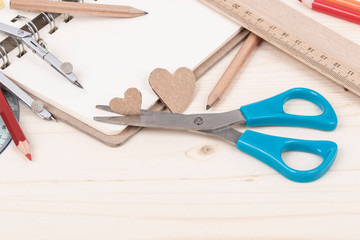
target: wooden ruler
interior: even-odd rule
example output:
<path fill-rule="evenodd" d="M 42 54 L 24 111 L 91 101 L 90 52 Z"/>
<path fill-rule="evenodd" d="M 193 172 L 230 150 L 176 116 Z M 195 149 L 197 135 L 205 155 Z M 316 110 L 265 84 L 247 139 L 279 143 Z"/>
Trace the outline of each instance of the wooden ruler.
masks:
<path fill-rule="evenodd" d="M 200 0 L 200 1 L 256 34 L 270 43 L 341 85 L 360 96 L 360 46 L 352 42 L 320 24 L 305 16 L 294 9 L 278 0 Z"/>

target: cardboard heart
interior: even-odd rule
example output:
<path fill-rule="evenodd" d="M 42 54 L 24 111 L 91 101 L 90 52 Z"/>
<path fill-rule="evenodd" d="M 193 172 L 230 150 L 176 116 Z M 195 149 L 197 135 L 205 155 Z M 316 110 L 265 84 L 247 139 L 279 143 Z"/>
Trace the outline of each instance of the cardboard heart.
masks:
<path fill-rule="evenodd" d="M 194 73 L 188 68 L 183 67 L 176 70 L 176 71 L 173 75 L 165 69 L 159 68 L 155 69 L 150 75 L 149 80 L 150 85 L 155 93 L 156 93 L 164 104 L 168 107 L 171 112 L 176 113 L 182 113 L 188 106 L 192 99 L 195 90 L 196 80 Z"/>
<path fill-rule="evenodd" d="M 138 89 L 134 88 L 129 88 L 125 93 L 123 98 L 113 98 L 110 102 L 110 106 L 111 110 L 120 114 L 127 115 L 139 115 L 141 110 L 142 98 L 141 92 Z"/>

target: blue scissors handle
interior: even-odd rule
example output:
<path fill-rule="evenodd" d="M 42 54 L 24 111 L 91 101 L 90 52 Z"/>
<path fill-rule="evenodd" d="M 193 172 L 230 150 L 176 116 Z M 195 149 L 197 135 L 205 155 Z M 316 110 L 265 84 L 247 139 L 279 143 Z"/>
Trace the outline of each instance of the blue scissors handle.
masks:
<path fill-rule="evenodd" d="M 237 148 L 242 151 L 260 160 L 268 165 L 290 180 L 297 182 L 310 182 L 316 180 L 324 175 L 330 168 L 336 157 L 338 149 L 336 143 L 329 141 L 315 141 L 286 138 L 268 135 L 256 132 L 250 130 L 246 130 L 237 142 Z M 324 159 L 321 164 L 313 169 L 309 170 L 297 170 L 288 166 L 282 159 L 282 153 L 286 151 L 298 151 L 310 153 L 318 155 Z"/>
<path fill-rule="evenodd" d="M 304 88 L 294 88 L 268 99 L 241 107 L 240 110 L 243 114 L 246 120 L 246 126 L 266 126 L 270 125 L 285 126 L 291 126 L 311 128 L 329 131 L 331 131 L 335 129 L 337 125 L 337 117 L 334 110 L 328 101 L 320 94 L 312 90 Z M 318 106 L 323 112 L 322 114 L 315 116 L 308 116 L 289 114 L 285 113 L 284 108 L 284 104 L 288 101 L 294 99 L 301 99 L 309 101 Z"/>

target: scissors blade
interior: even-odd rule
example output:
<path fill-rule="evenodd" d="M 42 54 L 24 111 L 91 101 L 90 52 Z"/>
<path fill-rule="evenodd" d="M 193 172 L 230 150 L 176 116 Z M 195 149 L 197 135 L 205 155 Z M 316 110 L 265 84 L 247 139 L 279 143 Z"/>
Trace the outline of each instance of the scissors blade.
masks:
<path fill-rule="evenodd" d="M 208 130 L 201 130 L 200 132 L 220 137 L 236 145 L 239 139 L 242 135 L 243 133 L 238 131 L 233 128 L 229 127 L 225 127 L 223 128 Z"/>
<path fill-rule="evenodd" d="M 221 128 L 229 126 L 236 123 L 245 123 L 245 118 L 239 110 L 235 110 L 228 112 L 222 113 L 200 114 L 189 114 L 189 115 L 155 111 L 147 110 L 141 110 L 140 115 L 130 116 L 97 117 L 94 117 L 94 120 L 107 123 L 122 125 L 127 125 L 143 127 L 160 128 L 172 129 L 187 130 L 209 130 Z"/>
<path fill-rule="evenodd" d="M 96 108 L 101 110 L 109 112 L 115 113 L 117 113 L 113 111 L 110 107 L 111 106 L 105 105 L 96 105 Z"/>

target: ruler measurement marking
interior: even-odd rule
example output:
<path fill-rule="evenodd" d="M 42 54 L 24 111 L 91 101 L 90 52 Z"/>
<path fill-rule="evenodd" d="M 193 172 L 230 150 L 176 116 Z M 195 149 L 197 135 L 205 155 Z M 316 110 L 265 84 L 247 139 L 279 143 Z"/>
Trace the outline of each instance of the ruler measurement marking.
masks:
<path fill-rule="evenodd" d="M 220 10 L 224 15 L 229 15 L 250 30 L 264 39 L 296 58 L 307 65 L 308 65 L 339 84 L 351 90 L 358 95 L 360 95 L 360 73 L 340 62 L 328 56 L 323 52 L 314 48 L 299 38 L 289 33 L 278 26 L 255 14 L 235 0 L 201 0 L 209 4 L 216 10 Z"/>

